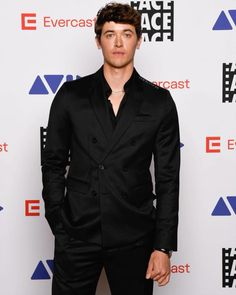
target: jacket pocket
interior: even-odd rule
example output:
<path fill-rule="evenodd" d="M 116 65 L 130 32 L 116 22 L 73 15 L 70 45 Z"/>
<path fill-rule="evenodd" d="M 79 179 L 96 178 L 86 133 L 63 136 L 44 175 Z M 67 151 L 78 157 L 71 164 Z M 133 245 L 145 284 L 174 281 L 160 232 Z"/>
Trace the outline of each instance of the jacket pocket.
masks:
<path fill-rule="evenodd" d="M 134 119 L 134 121 L 141 122 L 147 122 L 156 121 L 156 117 L 155 117 L 152 115 L 148 113 L 140 113 L 136 115 Z"/>

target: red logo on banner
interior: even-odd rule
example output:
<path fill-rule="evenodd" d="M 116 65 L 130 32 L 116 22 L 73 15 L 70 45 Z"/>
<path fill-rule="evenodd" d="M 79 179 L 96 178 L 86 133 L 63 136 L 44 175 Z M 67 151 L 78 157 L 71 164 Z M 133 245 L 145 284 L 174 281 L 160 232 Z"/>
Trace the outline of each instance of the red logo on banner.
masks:
<path fill-rule="evenodd" d="M 229 150 L 236 150 L 236 140 L 232 139 L 228 139 L 227 144 L 228 151 Z"/>
<path fill-rule="evenodd" d="M 40 200 L 25 200 L 25 216 L 40 216 Z"/>
<path fill-rule="evenodd" d="M 154 84 L 163 88 L 168 89 L 190 89 L 190 80 L 186 79 L 185 80 L 181 80 L 163 81 L 153 81 L 153 85 Z"/>
<path fill-rule="evenodd" d="M 171 273 L 190 273 L 190 266 L 187 262 L 185 265 L 172 265 L 171 268 Z"/>
<path fill-rule="evenodd" d="M 36 13 L 22 13 L 21 16 L 21 29 L 24 30 L 34 30 L 38 29 L 36 27 Z"/>
<path fill-rule="evenodd" d="M 215 137 L 206 137 L 206 153 L 220 153 L 221 151 L 220 147 L 221 145 L 220 141 L 221 137 L 217 136 L 213 136 Z"/>
<path fill-rule="evenodd" d="M 4 144 L 0 144 L 0 152 L 8 152 L 8 144 L 6 143 L 2 143 Z"/>

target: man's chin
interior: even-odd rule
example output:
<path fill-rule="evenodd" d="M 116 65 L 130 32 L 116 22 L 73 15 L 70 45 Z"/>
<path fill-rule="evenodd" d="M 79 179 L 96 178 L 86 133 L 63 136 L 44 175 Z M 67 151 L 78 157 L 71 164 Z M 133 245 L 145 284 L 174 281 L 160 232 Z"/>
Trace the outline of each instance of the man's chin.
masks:
<path fill-rule="evenodd" d="M 131 61 L 123 62 L 113 62 L 105 61 L 105 63 L 106 63 L 111 67 L 117 69 L 122 69 L 127 67 L 128 66 L 133 64 L 133 63 L 132 59 Z"/>

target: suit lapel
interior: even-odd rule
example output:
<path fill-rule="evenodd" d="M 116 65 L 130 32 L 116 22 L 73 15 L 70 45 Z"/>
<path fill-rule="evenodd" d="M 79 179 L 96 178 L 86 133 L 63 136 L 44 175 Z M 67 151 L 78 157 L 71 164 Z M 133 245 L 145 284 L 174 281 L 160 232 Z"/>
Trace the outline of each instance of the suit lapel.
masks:
<path fill-rule="evenodd" d="M 110 121 L 108 116 L 107 115 L 103 90 L 100 78 L 99 71 L 102 71 L 101 70 L 100 68 L 98 72 L 95 73 L 95 75 L 94 84 L 92 88 L 92 91 L 90 96 L 90 100 L 97 119 L 99 123 L 107 141 L 110 141 L 113 132 L 113 128 Z"/>

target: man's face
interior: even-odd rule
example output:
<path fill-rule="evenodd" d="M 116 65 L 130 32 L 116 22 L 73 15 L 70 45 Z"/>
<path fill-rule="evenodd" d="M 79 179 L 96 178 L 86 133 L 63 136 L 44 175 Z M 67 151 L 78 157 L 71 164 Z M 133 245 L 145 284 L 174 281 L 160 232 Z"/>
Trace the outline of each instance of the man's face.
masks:
<path fill-rule="evenodd" d="M 106 22 L 103 26 L 101 34 L 100 40 L 96 39 L 98 48 L 101 48 L 103 53 L 104 59 L 104 63 L 105 63 L 115 68 L 123 68 L 129 64 L 133 63 L 134 54 L 136 49 L 140 47 L 141 39 L 142 38 L 138 39 L 136 34 L 135 27 L 129 24 L 123 24 L 112 22 Z"/>

